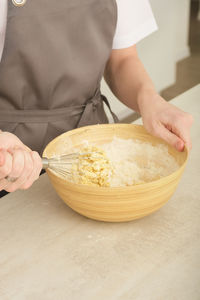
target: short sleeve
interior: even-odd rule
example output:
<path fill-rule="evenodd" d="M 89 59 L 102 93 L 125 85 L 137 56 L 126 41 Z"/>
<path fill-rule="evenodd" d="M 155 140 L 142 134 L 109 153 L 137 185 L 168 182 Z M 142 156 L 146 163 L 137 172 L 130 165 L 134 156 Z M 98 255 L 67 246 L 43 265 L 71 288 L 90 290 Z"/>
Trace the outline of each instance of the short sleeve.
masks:
<path fill-rule="evenodd" d="M 117 49 L 126 48 L 131 46 L 135 44 L 158 29 L 150 4 L 148 0 L 116 0 L 117 4 L 118 12 L 117 25 L 115 34 L 113 42 L 113 49 Z"/>

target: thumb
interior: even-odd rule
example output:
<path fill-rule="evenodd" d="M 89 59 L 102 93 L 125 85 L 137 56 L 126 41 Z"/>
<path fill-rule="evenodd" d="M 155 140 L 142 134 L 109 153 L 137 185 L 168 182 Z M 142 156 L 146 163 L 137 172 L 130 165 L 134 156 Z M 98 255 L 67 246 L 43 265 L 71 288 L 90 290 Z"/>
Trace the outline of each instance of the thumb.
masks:
<path fill-rule="evenodd" d="M 172 146 L 177 150 L 181 152 L 182 151 L 184 150 L 184 141 L 178 136 L 169 130 L 165 127 L 164 126 L 160 126 L 156 133 L 158 134 L 155 134 Z"/>

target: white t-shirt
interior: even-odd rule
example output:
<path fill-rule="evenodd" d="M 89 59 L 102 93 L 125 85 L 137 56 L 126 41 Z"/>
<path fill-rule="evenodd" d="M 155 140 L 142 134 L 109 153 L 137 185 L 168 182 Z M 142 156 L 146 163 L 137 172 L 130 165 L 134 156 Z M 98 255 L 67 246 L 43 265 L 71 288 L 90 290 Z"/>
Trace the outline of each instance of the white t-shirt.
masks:
<path fill-rule="evenodd" d="M 118 8 L 118 13 L 117 26 L 113 42 L 113 49 L 127 48 L 135 44 L 148 35 L 157 30 L 157 26 L 148 0 L 116 0 Z M 4 43 L 6 27 L 7 4 L 7 0 L 0 0 L 0 61 L 1 59 Z"/>

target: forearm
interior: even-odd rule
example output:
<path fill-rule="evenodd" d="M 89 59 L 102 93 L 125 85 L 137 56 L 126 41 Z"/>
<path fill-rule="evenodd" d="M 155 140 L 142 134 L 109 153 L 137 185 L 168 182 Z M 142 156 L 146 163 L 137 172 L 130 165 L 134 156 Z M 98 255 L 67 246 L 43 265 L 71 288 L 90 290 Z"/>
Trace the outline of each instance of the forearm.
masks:
<path fill-rule="evenodd" d="M 141 112 L 141 108 L 143 104 L 147 98 L 153 99 L 157 94 L 153 84 L 143 65 L 138 56 L 135 47 L 130 47 L 132 48 L 126 50 L 128 54 L 120 58 L 120 52 L 113 52 L 111 59 L 109 60 L 105 70 L 105 79 L 112 91 L 120 101 L 130 108 L 138 112 Z"/>
<path fill-rule="evenodd" d="M 140 113 L 142 117 L 145 128 L 152 134 L 163 139 L 167 142 L 175 147 L 178 151 L 182 151 L 185 145 L 190 149 L 191 147 L 190 129 L 192 124 L 192 116 L 184 112 L 167 102 L 157 93 L 151 80 L 138 57 L 135 46 L 125 49 L 113 50 L 105 70 L 105 79 L 113 92 L 119 100 L 132 109 Z"/>

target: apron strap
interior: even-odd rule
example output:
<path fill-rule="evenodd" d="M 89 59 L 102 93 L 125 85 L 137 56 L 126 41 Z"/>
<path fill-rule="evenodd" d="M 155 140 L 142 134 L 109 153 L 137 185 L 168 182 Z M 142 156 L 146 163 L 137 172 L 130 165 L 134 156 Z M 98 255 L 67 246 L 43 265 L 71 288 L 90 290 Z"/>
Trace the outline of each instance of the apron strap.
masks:
<path fill-rule="evenodd" d="M 36 109 L 38 110 L 14 110 L 16 109 L 8 110 L 1 110 L 0 113 L 0 122 L 11 123 L 42 123 L 57 122 L 61 120 L 80 115 L 84 111 L 85 107 L 85 105 L 80 105 L 78 106 L 64 107 L 56 109 L 48 110 L 40 109 L 42 110 Z"/>
<path fill-rule="evenodd" d="M 113 118 L 114 122 L 115 123 L 119 123 L 119 120 L 117 116 L 112 110 L 108 100 L 107 99 L 104 95 L 101 95 L 102 99 L 105 103 L 109 109 L 110 112 Z"/>
<path fill-rule="evenodd" d="M 111 109 L 109 102 L 105 96 L 96 94 L 94 97 L 87 101 L 85 105 L 67 107 L 59 108 L 61 109 L 45 110 L 4 110 L 0 111 L 0 122 L 17 123 L 42 123 L 55 122 L 72 117 L 80 115 L 80 119 L 77 127 L 81 127 L 87 124 L 92 125 L 97 123 L 99 119 L 98 112 L 98 107 L 100 110 L 100 106 L 103 106 L 102 101 L 107 105 L 115 123 L 119 122 L 118 118 Z"/>

